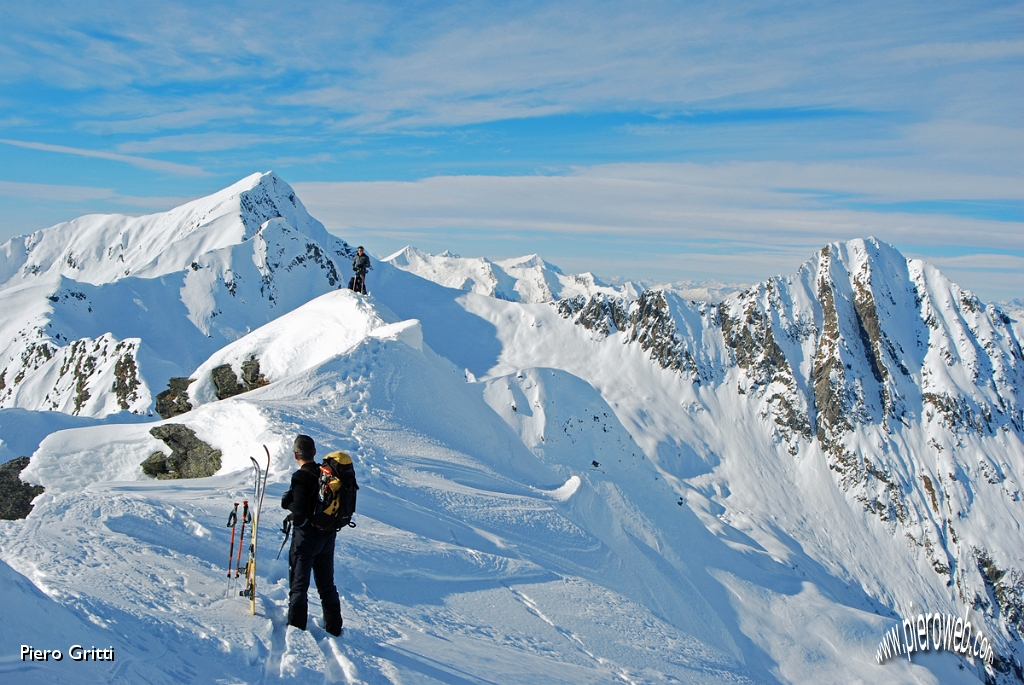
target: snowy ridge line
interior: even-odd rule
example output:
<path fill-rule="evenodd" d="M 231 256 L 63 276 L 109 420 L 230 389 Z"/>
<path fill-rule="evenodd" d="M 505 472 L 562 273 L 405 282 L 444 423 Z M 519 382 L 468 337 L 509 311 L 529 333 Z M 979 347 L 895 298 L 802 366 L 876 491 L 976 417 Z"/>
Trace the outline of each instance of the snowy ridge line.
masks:
<path fill-rule="evenodd" d="M 592 274 L 565 275 L 558 267 L 543 260 L 537 254 L 493 262 L 484 258 L 464 258 L 448 252 L 433 256 L 410 245 L 382 260 L 386 263 L 448 288 L 467 291 L 512 302 L 535 303 L 553 302 L 570 297 L 600 294 L 622 297 L 634 297 L 639 291 L 638 286 L 629 282 L 617 287 L 602 282 Z"/>
<path fill-rule="evenodd" d="M 10 241 L 1 251 L 0 306 L 11 313 L 0 325 L 0 406 L 59 411 L 100 418 L 122 411 L 144 414 L 154 409 L 154 399 L 172 377 L 186 377 L 213 353 L 252 330 L 318 296 L 344 286 L 342 272 L 353 251 L 345 242 L 330 235 L 317 220 L 310 217 L 289 186 L 272 173 L 256 174 L 223 191 L 165 213 L 141 217 L 91 216 Z"/>
<path fill-rule="evenodd" d="M 539 258 L 475 264 L 474 281 L 450 288 L 385 261 L 371 273 L 370 297 L 343 289 L 347 244 L 305 224 L 285 185 L 263 175 L 217 200 L 221 245 L 158 277 L 125 275 L 99 285 L 43 271 L 0 289 L 0 299 L 21 314 L 0 323 L 14 340 L 1 389 L 41 384 L 47 359 L 20 362 L 31 342 L 59 351 L 81 340 L 134 341 L 139 393 L 153 398 L 172 378 L 179 382 L 175 417 L 143 424 L 144 414 L 83 415 L 117 403 L 113 385 L 83 372 L 58 390 L 89 393 L 76 415 L 51 422 L 43 412 L 0 408 L 0 439 L 8 441 L 9 418 L 33 425 L 13 442 L 33 454 L 23 478 L 46 487 L 27 519 L 0 523 L 0 558 L 13 569 L 9 604 L 35 618 L 36 633 L 0 624 L 0 653 L 15 653 L 24 640 L 44 647 L 61 622 L 88 626 L 94 645 L 115 645 L 125 678 L 167 683 L 198 680 L 410 682 L 420 680 L 606 682 L 609 676 L 639 682 L 1017 682 L 1024 648 L 1024 503 L 1020 338 L 1008 316 L 878 240 L 833 243 L 817 253 L 793 276 L 771 278 L 719 303 L 691 301 L 676 291 L 574 290 Z M 293 466 L 287 444 L 298 431 L 314 436 L 321 453 L 339 448 L 353 455 L 361 486 L 358 528 L 339 534 L 336 576 L 345 615 L 345 637 L 329 643 L 322 630 L 289 636 L 284 619 L 288 566 L 283 559 L 260 564 L 258 616 L 223 596 L 224 515 L 248 489 L 249 456 L 270 447 L 269 504 L 282 495 Z M 935 649 L 877 664 L 879 640 L 901 616 L 919 616 L 908 596 L 949 617 L 969 606 L 972 635 L 989 639 L 991 662 Z M 179 423 L 222 454 L 220 472 L 206 479 L 148 480 L 139 464 L 162 446 L 149 429 Z M 7 671 L 20 680 L 109 681 L 112 673 L 55 674 L 17 662 Z M 472 265 L 431 259 L 439 281 Z M 488 274 L 501 281 L 505 299 L 477 289 Z M 19 401 L 40 402 L 46 395 L 19 389 Z M 200 221 L 181 240 L 217 229 Z M 250 205 L 237 198 L 251 190 L 268 201 Z"/>

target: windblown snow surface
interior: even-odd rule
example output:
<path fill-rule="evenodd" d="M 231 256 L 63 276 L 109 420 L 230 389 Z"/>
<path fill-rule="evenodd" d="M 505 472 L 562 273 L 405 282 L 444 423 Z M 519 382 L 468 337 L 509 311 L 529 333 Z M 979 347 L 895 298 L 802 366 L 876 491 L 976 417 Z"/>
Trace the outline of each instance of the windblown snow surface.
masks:
<path fill-rule="evenodd" d="M 368 297 L 323 285 L 324 259 L 304 277 L 306 302 L 272 304 L 265 295 L 286 271 L 259 261 L 299 235 L 293 255 L 348 255 L 346 243 L 311 251 L 305 210 L 238 229 L 239 194 L 269 187 L 278 206 L 301 207 L 282 180 L 266 175 L 249 178 L 208 205 L 234 207 L 218 228 L 230 234 L 158 261 L 130 287 L 165 309 L 120 326 L 151 352 L 133 356 L 148 393 L 121 413 L 42 406 L 29 390 L 0 413 L 4 460 L 18 452 L 32 454 L 22 479 L 46 487 L 27 519 L 0 523 L 0 677 L 4 682 L 247 683 L 942 683 L 1013 682 L 1021 641 L 997 603 L 972 603 L 968 550 L 983 547 L 999 569 L 1024 569 L 1020 484 L 1024 457 L 1018 425 L 990 419 L 991 431 L 945 433 L 883 398 L 910 398 L 910 382 L 931 388 L 917 366 L 895 379 L 854 368 L 860 338 L 838 343 L 849 374 L 868 373 L 844 395 L 855 415 L 841 445 L 877 460 L 866 462 L 896 488 L 877 490 L 879 480 L 851 481 L 842 455 L 774 419 L 774 385 L 754 382 L 724 337 L 720 321 L 748 304 L 741 298 L 710 308 L 668 300 L 676 358 L 692 366 L 662 363 L 655 333 L 601 305 L 611 324 L 579 319 L 577 306 L 451 288 L 383 262 L 370 272 Z M 290 442 L 300 431 L 315 438 L 321 454 L 340 449 L 354 455 L 360 486 L 357 525 L 338 534 L 335 579 L 342 596 L 345 633 L 334 639 L 317 626 L 318 602 L 312 588 L 309 632 L 286 628 L 287 554 L 277 561 L 281 498 L 294 467 Z M 995 640 L 1004 671 L 985 670 L 978 660 L 932 652 L 875 663 L 877 644 L 901 619 L 919 611 L 967 614 Z M 7 329 L 30 332 L 57 352 L 68 342 L 44 331 L 49 321 L 96 340 L 111 312 L 69 314 L 53 287 L 85 293 L 84 286 L 57 279 L 41 261 L 36 275 L 16 243 L 6 249 L 20 262 L 0 296 L 32 302 Z M 262 460 L 264 444 L 271 454 L 269 485 L 259 532 L 259 592 L 255 617 L 228 572 L 231 504 L 253 496 L 252 456 Z M 980 316 L 961 318 L 946 354 L 963 358 L 966 330 L 983 340 L 975 355 L 976 404 L 1001 398 L 1020 421 L 1018 366 L 997 366 L 1021 349 L 1006 327 L 984 328 Z M 164 445 L 148 432 L 163 423 L 183 424 L 223 453 L 221 470 L 209 479 L 151 480 L 139 464 Z M 268 385 L 219 401 L 209 371 L 257 358 Z M 151 415 L 152 399 L 171 375 L 192 375 L 190 412 L 162 421 Z M 807 334 L 781 344 L 794 380 L 788 407 L 799 416 Z M 831 246 L 831 254 L 874 255 L 872 265 L 902 264 L 889 247 L 858 241 Z M 799 318 L 812 308 L 799 289 L 807 274 L 778 283 L 797 320 L 823 331 L 828 323 Z M 72 662 L 67 651 L 73 645 L 115 650 L 114 661 Z M 95 272 L 94 287 L 125 299 L 126 276 Z M 918 329 L 883 318 L 891 339 L 908 349 Z M 63 650 L 63 661 L 23 661 L 20 646 Z M 109 381 L 97 381 L 79 409 L 115 393 Z M 148 325 L 182 329 L 178 338 L 149 343 Z M 965 386 L 957 363 L 938 381 L 949 392 Z M 931 474 L 931 500 L 954 514 L 931 513 L 920 475 Z M 623 293 L 590 289 L 566 297 L 619 299 Z M 934 269 L 921 276 L 933 295 L 945 287 Z M 839 268 L 811 260 L 808 274 Z M 88 291 L 94 310 L 103 309 L 103 294 Z M 309 260 L 290 260 L 290 273 L 307 268 Z M 211 281 L 206 292 L 191 282 L 201 275 Z M 890 504 L 903 518 L 885 518 Z M 897 427 L 882 431 L 883 414 Z"/>

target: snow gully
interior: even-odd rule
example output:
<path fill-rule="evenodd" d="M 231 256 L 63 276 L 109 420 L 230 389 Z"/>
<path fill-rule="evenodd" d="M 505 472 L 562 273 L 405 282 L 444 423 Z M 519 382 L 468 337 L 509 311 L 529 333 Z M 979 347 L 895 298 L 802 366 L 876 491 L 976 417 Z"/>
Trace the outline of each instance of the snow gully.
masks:
<path fill-rule="evenodd" d="M 994 656 L 993 644 L 982 633 L 979 626 L 973 626 L 966 617 L 960 618 L 949 614 L 943 615 L 936 613 L 922 614 L 902 621 L 902 640 L 900 634 L 900 626 L 895 626 L 885 634 L 876 653 L 876 661 L 880 664 L 892 657 L 906 654 L 909 661 L 914 651 L 951 650 L 968 658 L 978 658 L 985 664 L 991 667 Z"/>

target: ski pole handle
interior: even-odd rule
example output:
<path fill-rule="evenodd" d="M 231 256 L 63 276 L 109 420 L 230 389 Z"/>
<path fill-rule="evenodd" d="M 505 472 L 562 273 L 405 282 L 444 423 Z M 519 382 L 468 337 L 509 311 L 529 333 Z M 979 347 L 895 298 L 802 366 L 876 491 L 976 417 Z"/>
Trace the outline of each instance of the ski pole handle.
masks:
<path fill-rule="evenodd" d="M 227 523 L 227 527 L 233 528 L 236 526 L 237 518 L 237 512 L 238 504 L 237 501 L 234 505 L 234 510 L 230 512 Z"/>

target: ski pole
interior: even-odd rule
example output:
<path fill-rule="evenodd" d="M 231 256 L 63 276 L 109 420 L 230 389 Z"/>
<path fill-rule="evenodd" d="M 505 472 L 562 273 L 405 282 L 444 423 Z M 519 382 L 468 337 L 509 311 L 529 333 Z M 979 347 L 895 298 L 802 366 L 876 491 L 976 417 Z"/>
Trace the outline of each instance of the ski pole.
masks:
<path fill-rule="evenodd" d="M 285 534 L 285 536 L 276 559 L 279 559 L 284 547 L 288 540 L 292 527 L 292 516 L 288 515 L 284 520 L 282 524 L 281 532 Z"/>
<path fill-rule="evenodd" d="M 229 561 L 227 573 L 227 577 L 230 578 L 231 572 L 232 560 L 234 549 L 234 544 L 236 529 L 238 502 L 235 502 L 233 511 L 229 515 L 227 523 L 227 527 L 231 528 L 231 540 L 229 544 Z"/>

